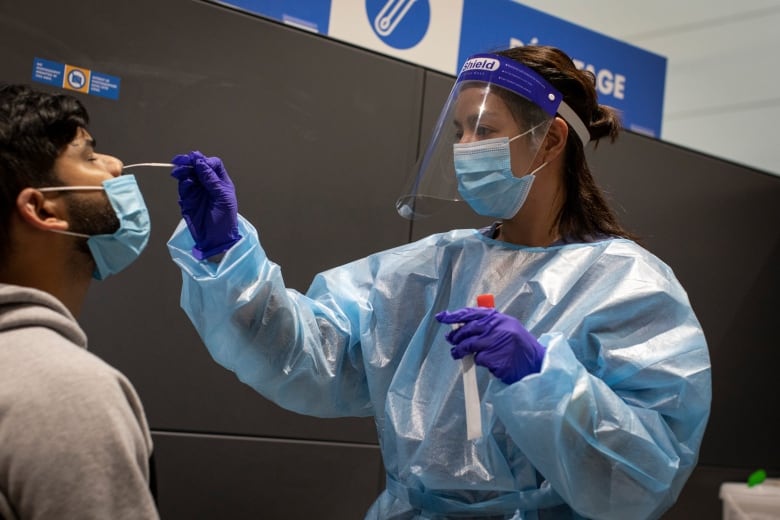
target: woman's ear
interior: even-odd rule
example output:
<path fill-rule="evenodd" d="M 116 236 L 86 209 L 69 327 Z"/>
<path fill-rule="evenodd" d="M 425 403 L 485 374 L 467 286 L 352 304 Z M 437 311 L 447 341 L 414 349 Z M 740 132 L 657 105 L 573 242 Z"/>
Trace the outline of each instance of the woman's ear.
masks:
<path fill-rule="evenodd" d="M 542 145 L 543 162 L 552 162 L 564 152 L 569 132 L 568 124 L 561 117 L 555 117 L 553 120 Z"/>
<path fill-rule="evenodd" d="M 46 198 L 42 192 L 33 188 L 25 188 L 18 195 L 16 201 L 16 208 L 19 216 L 22 221 L 31 226 L 41 230 L 68 230 L 68 220 L 63 220 L 60 216 L 63 210 L 60 204 L 52 200 Z"/>

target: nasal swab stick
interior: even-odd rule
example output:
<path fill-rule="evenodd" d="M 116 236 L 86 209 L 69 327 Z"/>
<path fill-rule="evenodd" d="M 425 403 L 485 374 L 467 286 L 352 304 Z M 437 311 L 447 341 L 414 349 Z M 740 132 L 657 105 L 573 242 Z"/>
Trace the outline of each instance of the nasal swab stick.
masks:
<path fill-rule="evenodd" d="M 123 169 L 127 169 L 137 167 L 176 167 L 177 165 L 170 163 L 164 163 L 150 162 L 148 163 L 139 163 L 127 165 L 123 166 Z"/>

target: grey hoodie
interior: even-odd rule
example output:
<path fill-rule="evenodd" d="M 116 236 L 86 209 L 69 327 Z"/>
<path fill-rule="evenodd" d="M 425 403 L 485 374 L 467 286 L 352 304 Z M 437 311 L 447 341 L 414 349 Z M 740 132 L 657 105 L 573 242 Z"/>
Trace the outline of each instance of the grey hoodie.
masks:
<path fill-rule="evenodd" d="M 0 519 L 110 519 L 114 520 L 159 518 L 149 488 L 149 460 L 152 442 L 142 405 L 131 383 L 119 372 L 86 350 L 87 337 L 66 307 L 50 294 L 30 288 L 0 284 Z"/>

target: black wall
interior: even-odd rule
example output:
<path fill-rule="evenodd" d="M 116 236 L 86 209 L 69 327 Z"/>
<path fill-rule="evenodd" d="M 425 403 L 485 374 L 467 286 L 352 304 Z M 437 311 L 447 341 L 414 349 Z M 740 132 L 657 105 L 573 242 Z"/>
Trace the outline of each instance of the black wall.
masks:
<path fill-rule="evenodd" d="M 119 156 L 125 163 L 169 161 L 174 154 L 196 149 L 223 159 L 238 189 L 240 210 L 258 229 L 266 252 L 282 267 L 288 286 L 304 292 L 316 272 L 435 231 L 485 223 L 465 209 L 411 226 L 394 212 L 394 203 L 451 86 L 453 78 L 331 40 L 203 2 L 187 0 L 86 1 L 72 2 L 0 0 L 0 80 L 29 83 L 34 57 L 69 63 L 121 77 L 119 101 L 76 94 L 90 110 L 99 150 Z M 123 274 L 93 285 L 81 320 L 90 338 L 90 349 L 127 374 L 143 399 L 155 440 L 161 512 L 164 518 L 360 518 L 383 487 L 383 468 L 371 419 L 324 420 L 296 415 L 271 404 L 212 361 L 178 304 L 180 276 L 164 245 L 178 221 L 176 186 L 166 170 L 135 171 L 152 215 L 153 235 L 144 256 Z M 713 410 L 697 470 L 667 518 L 711 517 L 721 514 L 717 490 L 721 481 L 743 480 L 757 467 L 780 473 L 780 451 L 775 448 L 778 393 L 772 384 L 779 357 L 773 319 L 780 306 L 780 178 L 627 132 L 614 144 L 589 151 L 592 168 L 627 225 L 643 237 L 645 245 L 672 266 L 688 292 L 709 340 L 713 366 Z"/>

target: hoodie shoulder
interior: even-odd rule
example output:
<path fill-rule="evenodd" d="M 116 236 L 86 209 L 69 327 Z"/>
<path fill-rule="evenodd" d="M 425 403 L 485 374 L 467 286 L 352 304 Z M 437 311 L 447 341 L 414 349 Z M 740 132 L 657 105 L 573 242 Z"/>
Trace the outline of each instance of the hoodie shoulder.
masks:
<path fill-rule="evenodd" d="M 82 348 L 87 348 L 87 339 L 86 335 L 65 305 L 53 296 L 45 292 L 32 288 L 6 284 L 0 284 L 0 335 L 25 332 L 33 333 L 37 330 L 47 329 L 58 334 L 71 343 Z"/>

